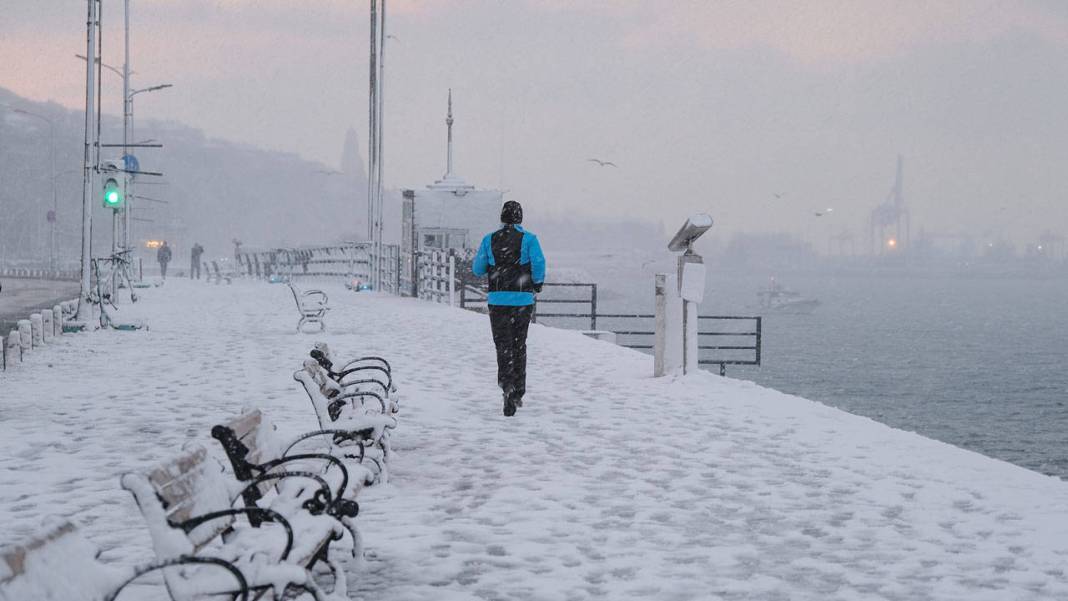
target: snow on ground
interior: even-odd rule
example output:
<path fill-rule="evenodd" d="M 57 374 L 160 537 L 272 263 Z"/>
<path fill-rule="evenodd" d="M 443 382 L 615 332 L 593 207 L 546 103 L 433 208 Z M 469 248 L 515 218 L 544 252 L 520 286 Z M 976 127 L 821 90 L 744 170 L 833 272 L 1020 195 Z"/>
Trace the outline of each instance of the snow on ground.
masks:
<path fill-rule="evenodd" d="M 487 318 L 426 302 L 329 289 L 333 306 L 323 335 L 295 335 L 296 310 L 285 286 L 246 282 L 218 286 L 173 279 L 121 313 L 148 318 L 151 330 L 76 335 L 34 356 L 22 369 L 0 376 L 0 542 L 16 542 L 36 530 L 45 514 L 71 516 L 105 551 L 103 558 L 130 565 L 151 555 L 147 534 L 133 501 L 118 485 L 119 475 L 176 453 L 186 441 L 199 441 L 218 453 L 208 429 L 248 405 L 259 406 L 291 434 L 317 426 L 309 402 L 291 377 L 315 340 L 326 340 L 340 358 L 379 352 L 391 360 L 403 396 L 391 485 L 365 490 L 360 518 L 369 554 L 362 571 L 350 570 L 350 597 L 386 601 L 494 599 L 569 600 L 598 599 L 929 599 L 1068 599 L 1068 484 L 796 397 L 706 373 L 677 380 L 651 379 L 650 357 L 562 330 L 531 327 L 529 393 L 516 418 L 503 418 Z"/>

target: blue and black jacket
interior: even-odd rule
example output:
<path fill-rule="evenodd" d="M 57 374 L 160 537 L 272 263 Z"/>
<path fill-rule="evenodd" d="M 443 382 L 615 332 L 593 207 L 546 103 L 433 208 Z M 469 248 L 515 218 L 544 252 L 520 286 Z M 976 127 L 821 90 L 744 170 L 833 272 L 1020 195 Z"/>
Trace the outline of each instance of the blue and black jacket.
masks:
<path fill-rule="evenodd" d="M 534 286 L 544 282 L 545 274 L 545 259 L 538 240 L 534 234 L 527 232 L 519 225 L 505 225 L 500 229 L 485 236 L 473 260 L 472 271 L 477 276 L 488 276 L 489 290 L 487 301 L 489 305 L 508 306 L 525 306 L 534 304 Z"/>

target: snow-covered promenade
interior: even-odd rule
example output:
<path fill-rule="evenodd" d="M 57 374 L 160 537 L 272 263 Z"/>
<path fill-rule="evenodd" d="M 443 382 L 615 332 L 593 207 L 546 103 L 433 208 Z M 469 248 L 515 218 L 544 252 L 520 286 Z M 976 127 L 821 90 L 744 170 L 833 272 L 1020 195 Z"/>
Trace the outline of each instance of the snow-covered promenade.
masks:
<path fill-rule="evenodd" d="M 287 287 L 247 282 L 219 286 L 175 280 L 143 293 L 144 301 L 121 312 L 148 319 L 150 331 L 79 334 L 34 354 L 21 369 L 0 376 L 0 542 L 15 542 L 37 530 L 45 514 L 69 516 L 104 550 L 104 558 L 132 565 L 151 555 L 147 533 L 131 496 L 119 488 L 118 475 L 171 455 L 192 439 L 220 453 L 208 430 L 247 405 L 261 408 L 290 434 L 316 428 L 307 398 L 291 378 L 315 340 L 328 341 L 338 357 L 380 353 L 391 360 L 403 402 L 391 483 L 363 491 L 360 518 L 369 554 L 362 571 L 350 570 L 350 597 L 378 601 L 643 599 L 988 600 L 1068 599 L 1068 484 L 799 398 L 707 373 L 676 380 L 651 378 L 651 357 L 565 331 L 531 326 L 528 395 L 516 418 L 503 418 L 495 380 L 494 355 L 486 317 L 430 303 L 327 288 L 332 306 L 325 335 L 294 335 L 296 312 Z"/>

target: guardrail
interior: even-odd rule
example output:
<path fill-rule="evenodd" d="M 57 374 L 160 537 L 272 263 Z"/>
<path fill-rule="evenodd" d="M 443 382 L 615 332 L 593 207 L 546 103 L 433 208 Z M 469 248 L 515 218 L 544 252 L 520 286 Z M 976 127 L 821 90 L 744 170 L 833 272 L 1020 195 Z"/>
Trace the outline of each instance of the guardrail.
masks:
<path fill-rule="evenodd" d="M 762 345 L 762 316 L 742 316 L 698 315 L 698 339 L 699 365 L 720 365 L 720 375 L 726 375 L 726 365 L 761 365 Z M 655 348 L 651 339 L 656 333 L 652 328 L 637 329 L 644 324 L 650 324 L 656 317 L 652 314 L 600 314 L 601 320 L 616 321 L 626 320 L 628 323 L 617 328 L 607 328 L 625 341 L 617 341 L 621 346 L 646 350 Z M 701 351 L 717 351 L 712 353 Z"/>
<path fill-rule="evenodd" d="M 76 281 L 80 278 L 77 271 L 56 271 L 45 269 L 11 268 L 0 269 L 0 277 L 8 278 L 57 280 L 68 281 Z"/>
<path fill-rule="evenodd" d="M 581 298 L 564 298 L 548 295 L 539 295 L 535 306 L 534 321 L 538 318 L 575 319 L 588 320 L 589 330 L 598 330 L 599 319 L 602 329 L 613 332 L 621 346 L 642 350 L 653 350 L 654 325 L 655 315 L 635 313 L 597 313 L 597 283 L 545 283 L 542 291 L 585 289 L 589 294 Z M 726 375 L 726 365 L 760 365 L 762 350 L 762 318 L 758 316 L 733 316 L 699 315 L 698 330 L 699 365 L 720 365 L 720 375 Z M 460 307 L 485 313 L 486 289 L 479 280 L 464 278 L 460 290 Z M 560 305 L 585 305 L 588 310 L 543 312 L 537 309 L 541 304 Z"/>
<path fill-rule="evenodd" d="M 349 282 L 357 278 L 363 283 L 370 281 L 370 264 L 374 257 L 371 242 L 353 242 L 309 247 L 261 249 L 243 249 L 236 254 L 237 270 L 240 275 L 263 278 L 278 276 L 286 278 L 299 277 L 337 277 Z M 382 291 L 400 293 L 401 255 L 398 245 L 382 245 Z"/>

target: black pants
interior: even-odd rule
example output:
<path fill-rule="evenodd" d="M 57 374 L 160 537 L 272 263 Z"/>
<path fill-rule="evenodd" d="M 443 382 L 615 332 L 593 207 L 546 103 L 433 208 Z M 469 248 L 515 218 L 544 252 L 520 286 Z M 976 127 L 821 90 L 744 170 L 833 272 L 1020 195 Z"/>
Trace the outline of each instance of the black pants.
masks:
<path fill-rule="evenodd" d="M 520 306 L 511 306 L 489 305 L 489 313 L 493 338 L 496 347 L 498 366 L 498 383 L 505 394 L 515 398 L 521 398 L 525 393 L 526 367 L 526 341 L 528 329 L 534 305 Z"/>
<path fill-rule="evenodd" d="M 199 260 L 191 261 L 190 279 L 194 279 L 194 271 L 195 273 L 195 278 L 200 279 L 201 272 L 201 268 Z"/>
<path fill-rule="evenodd" d="M 166 262 L 160 262 L 161 276 L 161 277 L 165 279 L 166 275 L 167 267 L 168 263 Z"/>

